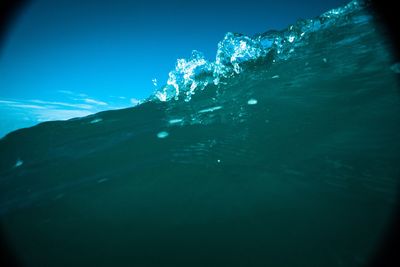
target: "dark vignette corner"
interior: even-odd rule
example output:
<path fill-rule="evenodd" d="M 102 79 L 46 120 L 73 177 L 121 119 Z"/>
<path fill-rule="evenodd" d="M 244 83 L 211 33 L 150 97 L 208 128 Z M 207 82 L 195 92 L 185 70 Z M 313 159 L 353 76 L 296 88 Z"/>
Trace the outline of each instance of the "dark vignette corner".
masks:
<path fill-rule="evenodd" d="M 7 36 L 9 30 L 12 28 L 13 24 L 18 17 L 18 16 L 30 2 L 29 0 L 2 0 L 0 3 L 0 60 L 1 58 L 3 46 Z M 21 265 L 17 256 L 8 242 L 4 232 L 1 224 L 2 222 L 0 216 L 0 266 L 9 267 L 17 267 Z"/>
<path fill-rule="evenodd" d="M 384 236 L 382 244 L 376 256 L 371 262 L 371 266 L 378 266 L 382 267 L 391 266 L 400 266 L 400 256 L 397 249 L 400 247 L 400 196 L 398 193 L 397 198 L 397 207 L 395 211 L 391 222 Z M 394 54 L 394 61 L 397 62 L 400 60 L 400 38 L 398 25 L 400 25 L 400 17 L 394 1 L 386 0 L 371 0 L 372 4 L 372 11 L 377 19 L 378 23 L 381 23 L 384 29 L 391 40 Z M 398 178 L 400 179 L 400 173 Z"/>

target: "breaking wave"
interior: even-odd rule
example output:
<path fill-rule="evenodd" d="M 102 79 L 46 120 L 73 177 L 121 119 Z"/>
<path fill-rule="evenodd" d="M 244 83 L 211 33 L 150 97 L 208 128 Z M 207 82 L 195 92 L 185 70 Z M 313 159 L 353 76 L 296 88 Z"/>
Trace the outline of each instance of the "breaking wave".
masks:
<path fill-rule="evenodd" d="M 220 43 L 219 41 L 215 61 L 211 62 L 205 59 L 204 55 L 197 50 L 193 50 L 190 59 L 178 59 L 174 70 L 170 71 L 168 77 L 167 84 L 155 93 L 154 97 L 161 101 L 167 101 L 173 99 L 184 98 L 185 101 L 189 101 L 196 90 L 203 90 L 208 84 L 213 84 L 217 86 L 224 80 L 239 74 L 245 70 L 247 65 L 257 61 L 268 65 L 289 59 L 296 51 L 298 47 L 305 46 L 319 34 L 322 30 L 332 27 L 339 27 L 345 24 L 354 23 L 364 23 L 372 17 L 366 14 L 358 14 L 369 5 L 368 0 L 354 0 L 344 6 L 331 10 L 314 19 L 300 20 L 286 29 L 281 31 L 270 31 L 250 37 L 239 33 L 234 33 L 228 32 Z"/>

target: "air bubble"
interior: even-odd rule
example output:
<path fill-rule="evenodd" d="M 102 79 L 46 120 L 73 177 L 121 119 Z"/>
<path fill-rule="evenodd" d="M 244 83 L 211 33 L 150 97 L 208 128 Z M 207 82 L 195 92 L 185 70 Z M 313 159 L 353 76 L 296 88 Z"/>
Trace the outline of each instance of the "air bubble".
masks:
<path fill-rule="evenodd" d="M 247 103 L 249 105 L 254 105 L 258 103 L 258 101 L 257 100 L 252 98 L 253 99 L 249 99 Z"/>
<path fill-rule="evenodd" d="M 158 133 L 157 136 L 157 137 L 163 139 L 161 138 L 166 138 L 169 134 L 169 133 L 165 131 L 162 131 Z"/>

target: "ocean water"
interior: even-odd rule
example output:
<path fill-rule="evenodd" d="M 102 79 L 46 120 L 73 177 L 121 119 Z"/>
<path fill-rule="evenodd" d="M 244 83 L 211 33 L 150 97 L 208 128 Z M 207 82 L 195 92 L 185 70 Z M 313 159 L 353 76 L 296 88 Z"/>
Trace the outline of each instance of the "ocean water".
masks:
<path fill-rule="evenodd" d="M 142 104 L 128 109 L 103 112 L 83 118 L 42 123 L 33 127 L 12 132 L 0 140 L 0 220 L 3 232 L 16 255 L 25 266 L 366 266 L 374 257 L 387 233 L 397 202 L 400 150 L 400 115 L 398 75 L 400 66 L 393 61 L 390 43 L 369 9 L 368 2 L 354 1 L 345 6 L 330 11 L 314 19 L 299 21 L 282 31 L 271 31 L 252 37 L 230 33 L 219 43 L 216 60 L 209 62 L 196 50 L 190 59 L 178 60 L 176 69 L 171 71 L 167 83 Z"/>

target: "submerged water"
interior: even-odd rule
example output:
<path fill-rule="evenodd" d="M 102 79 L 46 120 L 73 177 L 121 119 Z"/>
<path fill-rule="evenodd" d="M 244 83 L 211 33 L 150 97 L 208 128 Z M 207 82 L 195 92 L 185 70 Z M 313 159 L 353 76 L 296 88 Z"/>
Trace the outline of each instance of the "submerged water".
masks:
<path fill-rule="evenodd" d="M 31 128 L 15 131 L 0 140 L 0 218 L 4 231 L 20 260 L 28 266 L 364 266 L 375 254 L 381 243 L 395 207 L 399 173 L 400 145 L 397 141 L 400 128 L 400 110 L 396 67 L 393 63 L 388 43 L 364 3 L 353 1 L 348 6 L 328 12 L 313 20 L 301 21 L 281 32 L 269 32 L 252 38 L 236 34 L 228 34 L 220 44 L 215 62 L 208 62 L 196 51 L 190 60 L 180 60 L 165 86 L 145 103 L 129 109 L 103 112 L 83 118 L 43 123 Z"/>

